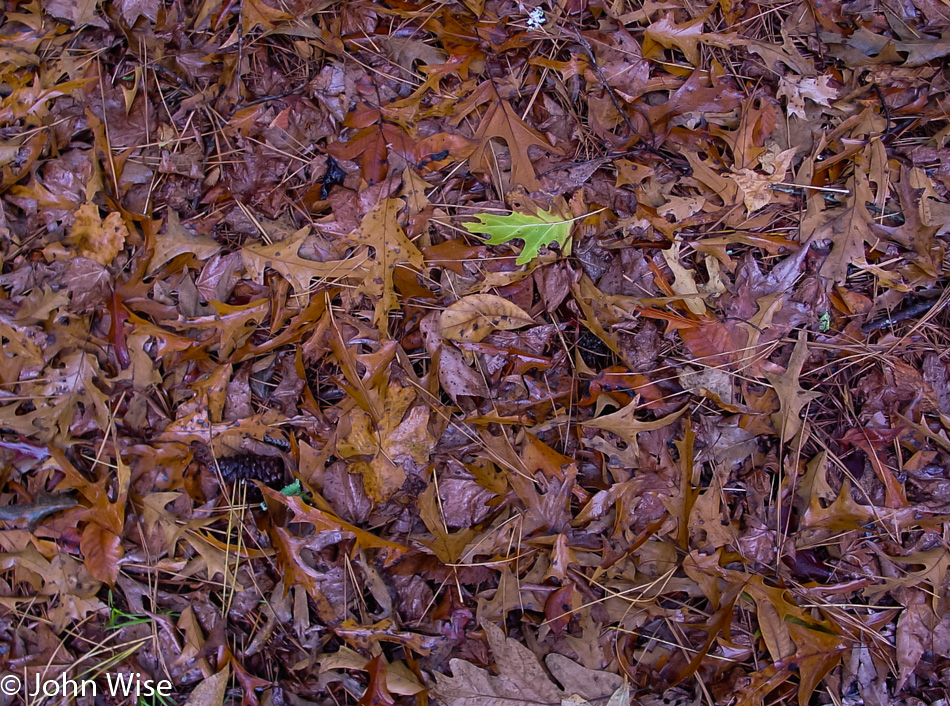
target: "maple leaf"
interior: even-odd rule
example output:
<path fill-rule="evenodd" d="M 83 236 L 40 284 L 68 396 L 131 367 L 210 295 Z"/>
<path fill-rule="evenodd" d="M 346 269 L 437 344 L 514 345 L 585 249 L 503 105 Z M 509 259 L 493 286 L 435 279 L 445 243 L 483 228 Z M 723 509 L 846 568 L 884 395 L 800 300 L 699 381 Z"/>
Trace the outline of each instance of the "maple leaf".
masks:
<path fill-rule="evenodd" d="M 536 146 L 556 154 L 564 154 L 561 150 L 549 144 L 543 136 L 524 122 L 506 100 L 499 100 L 490 106 L 473 138 L 477 145 L 470 158 L 471 171 L 491 172 L 493 162 L 488 157 L 490 139 L 497 138 L 504 140 L 508 146 L 511 154 L 511 182 L 530 191 L 537 191 L 540 186 L 528 153 L 529 147 Z"/>
<path fill-rule="evenodd" d="M 564 249 L 571 232 L 572 221 L 563 219 L 552 210 L 546 211 L 539 210 L 536 215 L 516 212 L 503 216 L 491 214 L 477 214 L 480 223 L 464 223 L 464 227 L 471 232 L 491 236 L 485 244 L 501 244 L 517 239 L 524 240 L 524 247 L 516 261 L 518 265 L 526 264 L 539 255 L 540 248 L 555 242 Z"/>
<path fill-rule="evenodd" d="M 576 695 L 588 701 L 606 700 L 619 690 L 626 688 L 620 676 L 606 672 L 588 669 L 556 653 L 549 654 L 545 661 L 549 668 L 564 688 L 560 688 L 552 682 L 534 654 L 517 640 L 506 637 L 500 627 L 486 621 L 482 626 L 495 660 L 497 676 L 462 659 L 451 659 L 450 664 L 453 676 L 435 673 L 436 685 L 432 691 L 446 706 L 509 706 L 544 705 L 559 706 Z"/>
<path fill-rule="evenodd" d="M 405 203 L 402 199 L 389 198 L 380 202 L 363 217 L 359 228 L 346 238 L 352 243 L 367 248 L 359 257 L 369 257 L 372 262 L 363 280 L 359 291 L 375 299 L 374 321 L 385 336 L 388 327 L 388 315 L 396 303 L 393 281 L 393 272 L 398 267 L 407 265 L 421 270 L 424 265 L 423 255 L 407 236 L 397 221 L 397 215 Z M 372 254 L 367 253 L 369 248 L 373 249 Z"/>

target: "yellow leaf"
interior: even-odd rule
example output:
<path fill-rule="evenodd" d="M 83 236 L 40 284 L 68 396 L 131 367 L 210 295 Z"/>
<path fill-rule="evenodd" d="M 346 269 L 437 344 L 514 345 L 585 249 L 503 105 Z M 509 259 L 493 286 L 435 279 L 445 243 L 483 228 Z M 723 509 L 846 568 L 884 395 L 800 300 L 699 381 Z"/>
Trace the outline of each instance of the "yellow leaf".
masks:
<path fill-rule="evenodd" d="M 424 264 L 423 255 L 407 236 L 397 221 L 397 215 L 404 204 L 403 200 L 390 198 L 382 201 L 363 217 L 359 228 L 347 238 L 352 244 L 365 246 L 367 250 L 361 254 L 360 258 L 370 258 L 372 262 L 359 290 L 376 301 L 374 321 L 385 338 L 388 328 L 388 315 L 397 302 L 393 286 L 393 272 L 396 267 L 408 265 L 421 270 Z M 369 256 L 369 247 L 373 248 L 373 256 Z"/>
<path fill-rule="evenodd" d="M 103 265 L 109 265 L 123 247 L 129 235 L 128 230 L 120 213 L 111 212 L 104 220 L 100 218 L 98 207 L 91 203 L 86 203 L 76 211 L 70 237 L 71 241 L 77 246 L 79 255 L 96 261 Z"/>

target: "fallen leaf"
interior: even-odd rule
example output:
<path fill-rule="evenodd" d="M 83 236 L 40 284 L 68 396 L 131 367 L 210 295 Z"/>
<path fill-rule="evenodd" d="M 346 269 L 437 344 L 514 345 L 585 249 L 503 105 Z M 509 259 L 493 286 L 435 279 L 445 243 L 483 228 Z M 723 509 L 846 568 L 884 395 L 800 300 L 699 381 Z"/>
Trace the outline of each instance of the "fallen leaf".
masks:
<path fill-rule="evenodd" d="M 230 676 L 230 665 L 226 665 L 222 670 L 206 678 L 195 687 L 185 702 L 185 706 L 222 706 L 224 701 Z"/>
<path fill-rule="evenodd" d="M 623 687 L 622 679 L 614 674 L 585 668 L 553 652 L 546 661 L 554 676 L 565 685 L 563 689 L 553 683 L 532 652 L 515 639 L 506 638 L 502 630 L 491 623 L 485 623 L 482 627 L 487 637 L 497 671 L 497 676 L 464 660 L 450 659 L 451 677 L 437 672 L 433 694 L 448 706 L 512 706 L 525 703 L 557 706 L 575 694 L 590 701 L 610 698 L 617 690 Z"/>
<path fill-rule="evenodd" d="M 515 112 L 507 100 L 497 100 L 490 106 L 473 138 L 477 145 L 470 158 L 471 171 L 491 173 L 494 168 L 493 160 L 489 159 L 490 143 L 493 138 L 503 139 L 511 153 L 511 181 L 513 185 L 521 186 L 530 192 L 540 188 L 528 151 L 533 146 L 558 154 L 562 153 L 560 149 L 551 145 L 543 136 L 524 122 Z"/>
<path fill-rule="evenodd" d="M 478 342 L 496 330 L 514 330 L 534 323 L 529 314 L 508 300 L 496 295 L 486 294 L 477 294 L 464 297 L 451 305 L 442 312 L 440 322 L 442 336 L 452 341 Z"/>
<path fill-rule="evenodd" d="M 534 215 L 516 212 L 503 216 L 488 214 L 475 214 L 480 223 L 463 223 L 464 227 L 472 233 L 481 233 L 491 236 L 485 244 L 500 244 L 516 239 L 524 240 L 524 247 L 516 261 L 519 265 L 528 263 L 538 256 L 541 248 L 556 243 L 563 249 L 570 236 L 572 221 L 561 217 L 552 211 L 539 211 Z"/>
<path fill-rule="evenodd" d="M 317 262 L 300 257 L 299 252 L 301 246 L 307 238 L 310 228 L 306 227 L 299 230 L 290 239 L 269 245 L 253 245 L 244 247 L 242 251 L 245 267 L 257 276 L 257 281 L 263 282 L 264 271 L 269 267 L 284 276 L 291 284 L 295 293 L 302 298 L 303 306 L 308 302 L 311 291 L 311 281 L 315 278 L 330 280 L 358 279 L 367 276 L 370 267 L 369 258 L 365 255 L 337 261 Z"/>
<path fill-rule="evenodd" d="M 104 219 L 100 219 L 98 206 L 87 202 L 75 213 L 75 221 L 71 229 L 70 238 L 77 248 L 79 256 L 91 259 L 103 265 L 109 265 L 123 247 L 130 234 L 120 213 L 112 212 Z"/>
<path fill-rule="evenodd" d="M 788 441 L 797 434 L 801 427 L 800 413 L 802 409 L 819 396 L 818 393 L 806 391 L 800 386 L 800 378 L 805 361 L 808 357 L 807 336 L 806 331 L 800 331 L 799 336 L 786 369 L 783 374 L 765 373 L 775 390 L 780 402 L 780 411 L 772 416 L 782 442 Z"/>

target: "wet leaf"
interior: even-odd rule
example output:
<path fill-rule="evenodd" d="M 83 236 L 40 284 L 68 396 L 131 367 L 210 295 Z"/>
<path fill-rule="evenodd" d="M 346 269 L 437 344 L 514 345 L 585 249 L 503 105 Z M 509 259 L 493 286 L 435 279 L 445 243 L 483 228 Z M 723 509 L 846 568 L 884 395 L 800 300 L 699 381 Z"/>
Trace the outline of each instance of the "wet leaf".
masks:
<path fill-rule="evenodd" d="M 570 236 L 572 221 L 564 219 L 553 211 L 540 211 L 535 215 L 515 212 L 504 216 L 489 214 L 476 214 L 479 220 L 479 224 L 467 223 L 463 224 L 471 233 L 481 233 L 491 236 L 486 244 L 501 244 L 516 239 L 524 240 L 524 247 L 516 260 L 518 264 L 526 264 L 539 255 L 540 248 L 556 243 L 562 248 L 566 247 L 567 240 Z"/>

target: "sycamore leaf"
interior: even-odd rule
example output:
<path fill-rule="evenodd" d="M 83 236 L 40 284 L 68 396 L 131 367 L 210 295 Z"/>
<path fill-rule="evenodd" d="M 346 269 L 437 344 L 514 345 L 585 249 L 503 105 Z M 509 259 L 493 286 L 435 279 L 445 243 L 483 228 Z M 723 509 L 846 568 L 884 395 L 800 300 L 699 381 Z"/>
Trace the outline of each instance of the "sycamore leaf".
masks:
<path fill-rule="evenodd" d="M 501 244 L 520 238 L 526 244 L 516 261 L 518 265 L 526 264 L 539 254 L 540 248 L 555 242 L 563 248 L 570 234 L 572 221 L 563 219 L 552 211 L 538 211 L 538 215 L 533 215 L 515 212 L 504 216 L 488 214 L 477 214 L 480 223 L 464 223 L 464 227 L 471 232 L 483 234 L 491 236 L 487 244 Z"/>

